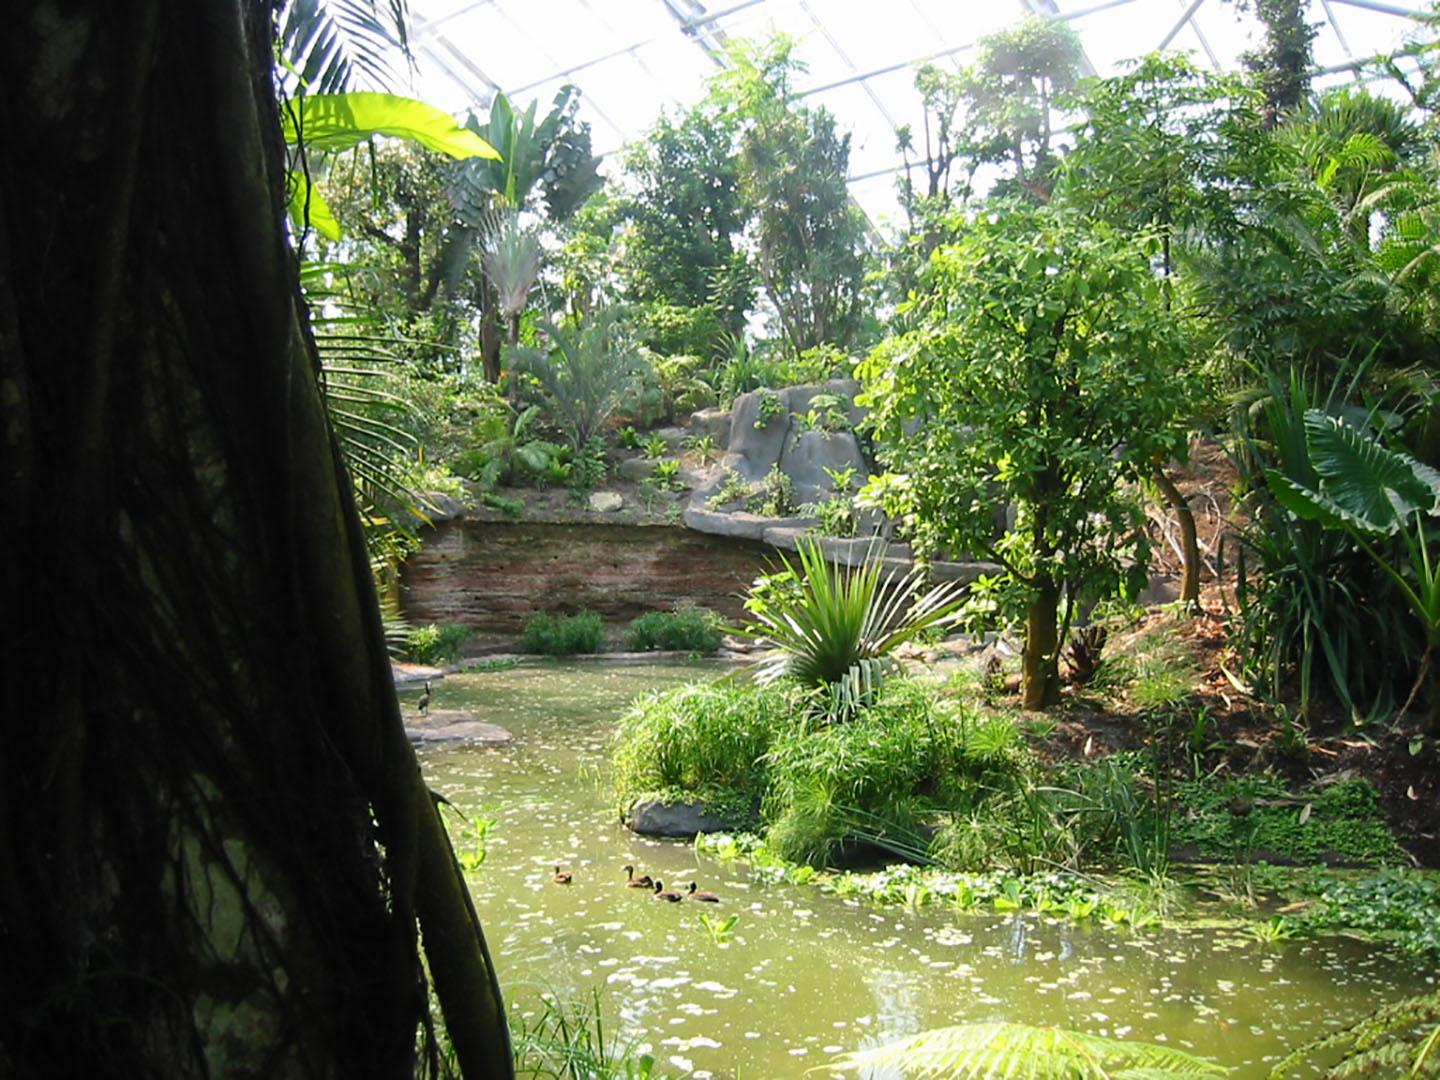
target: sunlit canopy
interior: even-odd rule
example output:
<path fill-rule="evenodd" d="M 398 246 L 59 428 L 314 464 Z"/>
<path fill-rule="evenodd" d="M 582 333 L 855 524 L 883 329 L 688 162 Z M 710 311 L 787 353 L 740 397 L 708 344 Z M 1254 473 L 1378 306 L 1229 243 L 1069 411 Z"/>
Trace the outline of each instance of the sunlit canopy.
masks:
<path fill-rule="evenodd" d="M 920 100 L 913 86 L 915 66 L 924 61 L 964 66 L 977 39 L 1032 14 L 1065 20 L 1080 34 L 1089 67 L 1101 76 L 1119 71 L 1126 60 L 1162 47 L 1188 52 L 1204 67 L 1233 70 L 1258 37 L 1256 20 L 1228 0 L 894 0 L 880 4 L 858 0 L 670 0 L 411 0 L 415 65 L 412 92 L 452 111 L 484 110 L 497 89 L 522 102 L 536 97 L 547 103 L 561 84 L 573 81 L 584 93 L 581 116 L 592 124 L 596 150 L 608 154 L 641 134 L 664 106 L 694 102 L 703 94 L 705 78 L 721 64 L 727 36 L 766 36 L 773 28 L 798 39 L 797 54 L 809 68 L 801 84 L 803 97 L 832 111 L 852 135 L 851 190 L 856 200 L 877 219 L 894 214 L 894 175 L 899 163 L 893 128 L 920 120 Z M 1309 17 L 1320 29 L 1313 48 L 1321 83 L 1353 79 L 1356 62 L 1401 49 L 1415 28 L 1413 3 L 1376 0 L 1310 0 Z"/>

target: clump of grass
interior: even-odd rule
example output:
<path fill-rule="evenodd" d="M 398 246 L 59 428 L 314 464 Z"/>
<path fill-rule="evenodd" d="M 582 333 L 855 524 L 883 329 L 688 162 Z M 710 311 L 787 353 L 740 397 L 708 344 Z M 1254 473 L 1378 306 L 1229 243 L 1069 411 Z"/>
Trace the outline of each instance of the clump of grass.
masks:
<path fill-rule="evenodd" d="M 603 644 L 603 624 L 599 613 L 583 611 L 570 616 L 554 616 L 544 613 L 533 616 L 525 623 L 521 647 L 528 653 L 553 656 L 599 653 Z"/>
<path fill-rule="evenodd" d="M 403 652 L 404 659 L 416 663 L 429 665 L 451 663 L 456 661 L 465 642 L 471 635 L 470 629 L 462 625 L 448 624 L 432 624 L 414 627 L 408 631 Z"/>
<path fill-rule="evenodd" d="M 780 735 L 770 753 L 771 789 L 762 812 L 769 825 L 766 842 L 782 857 L 821 866 L 833 859 L 847 842 L 859 841 L 924 860 L 934 823 L 948 812 L 974 810 L 998 792 L 1015 787 L 1027 761 L 1018 731 L 1007 720 L 978 718 L 952 702 L 943 702 L 929 684 L 898 677 L 882 683 L 873 701 L 847 721 L 811 729 L 795 724 Z"/>
<path fill-rule="evenodd" d="M 587 1078 L 595 1080 L 659 1080 L 665 1074 L 657 1072 L 654 1057 L 643 1051 L 636 1040 L 627 1040 L 606 1025 L 602 1010 L 599 990 L 592 990 L 590 999 L 565 1002 L 548 996 L 542 999 L 538 1013 L 525 1013 L 512 1006 L 509 1014 L 516 1075 L 520 1077 Z"/>
<path fill-rule="evenodd" d="M 795 694 L 785 688 L 726 682 L 689 683 L 638 698 L 621 718 L 613 744 L 614 784 L 622 807 L 641 794 L 669 790 L 730 795 L 757 806 L 767 786 L 768 753 L 775 736 L 798 706 Z"/>
<path fill-rule="evenodd" d="M 680 651 L 706 654 L 715 652 L 719 648 L 722 638 L 721 624 L 717 614 L 705 608 L 689 607 L 667 612 L 648 612 L 635 619 L 626 630 L 626 648 L 632 651 Z"/>

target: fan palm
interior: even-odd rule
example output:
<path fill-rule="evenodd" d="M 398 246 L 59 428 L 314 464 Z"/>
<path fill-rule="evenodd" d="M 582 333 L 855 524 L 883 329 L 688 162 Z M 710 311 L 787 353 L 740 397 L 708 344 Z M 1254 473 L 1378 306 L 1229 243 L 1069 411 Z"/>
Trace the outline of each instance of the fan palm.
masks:
<path fill-rule="evenodd" d="M 774 648 L 774 652 L 758 662 L 756 677 L 762 684 L 788 677 L 807 689 L 821 714 L 832 720 L 848 717 L 872 697 L 881 680 L 895 668 L 894 650 L 924 633 L 953 626 L 960 616 L 962 584 L 953 582 L 926 589 L 920 571 L 885 570 L 882 549 L 872 546 L 859 568 L 843 568 L 830 562 L 818 541 L 806 537 L 798 543 L 799 567 L 781 556 L 783 574 L 766 579 L 768 587 L 753 591 L 746 605 L 754 622 L 733 632 Z"/>
<path fill-rule="evenodd" d="M 977 1023 L 931 1030 L 880 1047 L 847 1053 L 826 1067 L 837 1072 L 896 1070 L 908 1076 L 953 1080 L 1157 1080 L 1168 1078 L 1224 1075 L 1228 1070 L 1212 1062 L 1166 1046 L 1098 1036 L 1057 1028 L 1005 1023 Z"/>

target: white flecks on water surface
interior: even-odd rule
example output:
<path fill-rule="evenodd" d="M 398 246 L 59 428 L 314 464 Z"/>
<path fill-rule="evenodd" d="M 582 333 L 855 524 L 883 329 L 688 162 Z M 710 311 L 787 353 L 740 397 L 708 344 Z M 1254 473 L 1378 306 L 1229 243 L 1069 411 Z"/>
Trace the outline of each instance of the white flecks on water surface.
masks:
<path fill-rule="evenodd" d="M 468 877 L 508 1001 L 532 1004 L 545 994 L 582 1003 L 598 985 L 612 1040 L 651 1053 L 667 1067 L 704 1077 L 793 1075 L 842 1053 L 949 1024 L 1006 1019 L 1192 1048 L 1232 1067 L 1231 1078 L 1262 1077 L 1288 1047 L 1423 984 L 1423 972 L 1372 947 L 1343 940 L 1291 942 L 1279 948 L 1217 931 L 1111 930 L 1025 915 L 957 915 L 939 908 L 877 910 L 808 888 L 752 881 L 744 866 L 697 858 L 690 844 L 639 838 L 619 825 L 607 785 L 607 746 L 617 718 L 632 698 L 659 687 L 723 672 L 716 664 L 617 665 L 583 661 L 452 676 L 435 686 L 437 699 L 511 731 L 515 742 L 499 747 L 421 748 L 427 783 L 467 814 L 494 818 L 485 861 Z M 624 884 L 626 863 L 682 891 L 692 879 L 721 896 L 721 904 L 665 903 Z M 740 915 L 727 948 L 718 947 L 700 920 L 702 910 L 714 917 Z M 574 875 L 568 887 L 552 882 L 555 865 Z"/>

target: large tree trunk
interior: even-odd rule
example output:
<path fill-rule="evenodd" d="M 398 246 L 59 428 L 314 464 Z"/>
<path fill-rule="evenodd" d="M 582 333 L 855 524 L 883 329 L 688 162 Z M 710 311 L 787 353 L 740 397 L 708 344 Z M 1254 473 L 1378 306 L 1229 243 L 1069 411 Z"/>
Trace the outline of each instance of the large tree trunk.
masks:
<path fill-rule="evenodd" d="M 430 968 L 467 1076 L 510 1073 L 502 1010 L 483 942 L 399 717 L 357 517 L 327 423 L 283 224 L 283 154 L 272 94 L 270 7 L 241 1 L 20 0 L 0 45 L 0 428 L 4 464 L 0 479 L 0 608 L 12 633 L 0 660 L 0 971 L 0 1076 L 411 1076 L 428 1003 L 416 927 L 433 946 Z"/>

